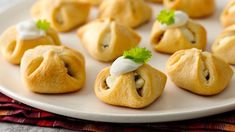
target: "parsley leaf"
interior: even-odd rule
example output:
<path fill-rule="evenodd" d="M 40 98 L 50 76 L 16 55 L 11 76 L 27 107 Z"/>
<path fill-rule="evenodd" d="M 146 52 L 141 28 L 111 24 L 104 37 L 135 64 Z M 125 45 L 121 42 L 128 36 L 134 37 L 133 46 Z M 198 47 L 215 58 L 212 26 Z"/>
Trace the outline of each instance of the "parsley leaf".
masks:
<path fill-rule="evenodd" d="M 48 21 L 44 20 L 38 20 L 36 23 L 37 28 L 45 31 L 49 29 L 50 25 L 50 23 Z"/>
<path fill-rule="evenodd" d="M 136 47 L 129 50 L 130 51 L 125 51 L 123 55 L 125 59 L 126 58 L 130 59 L 137 63 L 146 63 L 151 59 L 152 55 L 150 51 L 145 48 Z"/>
<path fill-rule="evenodd" d="M 169 25 L 173 24 L 175 22 L 174 15 L 175 17 L 175 13 L 174 10 L 162 10 L 157 17 L 157 19 L 160 23 L 164 24 Z"/>

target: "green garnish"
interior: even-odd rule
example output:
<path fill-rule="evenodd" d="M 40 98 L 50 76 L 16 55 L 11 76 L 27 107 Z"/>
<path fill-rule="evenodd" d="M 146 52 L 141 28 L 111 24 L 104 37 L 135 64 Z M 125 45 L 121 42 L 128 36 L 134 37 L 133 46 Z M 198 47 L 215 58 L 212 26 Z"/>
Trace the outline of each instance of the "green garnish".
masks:
<path fill-rule="evenodd" d="M 126 58 L 130 59 L 137 63 L 146 63 L 150 60 L 152 56 L 151 52 L 147 49 L 145 48 L 136 47 L 129 50 L 130 51 L 125 51 L 123 55 L 125 59 Z"/>
<path fill-rule="evenodd" d="M 175 13 L 174 10 L 162 10 L 157 17 L 157 20 L 162 24 L 170 25 L 174 23 L 175 22 L 174 15 L 175 17 Z"/>
<path fill-rule="evenodd" d="M 45 31 L 49 29 L 50 25 L 50 23 L 48 21 L 44 20 L 38 20 L 36 23 L 37 28 Z"/>

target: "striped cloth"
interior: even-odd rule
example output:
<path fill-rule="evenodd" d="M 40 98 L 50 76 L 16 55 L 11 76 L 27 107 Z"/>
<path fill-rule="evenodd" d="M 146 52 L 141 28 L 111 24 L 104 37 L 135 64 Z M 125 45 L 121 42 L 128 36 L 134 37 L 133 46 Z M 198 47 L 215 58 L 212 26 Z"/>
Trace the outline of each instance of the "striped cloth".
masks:
<path fill-rule="evenodd" d="M 63 128 L 78 131 L 93 131 L 98 132 L 109 131 L 116 132 L 124 131 L 128 132 L 151 131 L 178 131 L 201 132 L 207 132 L 211 131 L 215 132 L 220 131 L 235 131 L 235 111 L 233 111 L 222 114 L 209 117 L 191 120 L 163 123 L 156 123 L 134 124 L 120 124 L 110 123 L 98 122 L 88 121 L 70 118 L 54 114 L 37 109 L 31 107 L 23 104 L 12 99 L 0 93 L 0 121 L 5 122 L 10 122 L 15 123 L 35 125 L 43 127 L 52 127 Z"/>

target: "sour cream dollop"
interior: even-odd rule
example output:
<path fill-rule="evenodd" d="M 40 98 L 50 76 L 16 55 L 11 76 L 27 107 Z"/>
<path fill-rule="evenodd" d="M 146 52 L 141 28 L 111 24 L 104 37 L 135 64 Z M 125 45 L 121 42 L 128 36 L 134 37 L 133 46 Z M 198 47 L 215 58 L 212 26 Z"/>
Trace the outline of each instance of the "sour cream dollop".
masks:
<path fill-rule="evenodd" d="M 183 26 L 188 22 L 189 18 L 189 17 L 185 12 L 179 11 L 175 11 L 174 20 L 175 20 L 173 24 L 169 25 L 163 24 L 160 25 L 160 28 L 164 30 L 171 28 L 174 28 Z"/>
<path fill-rule="evenodd" d="M 134 71 L 139 68 L 139 67 L 143 65 L 143 63 L 137 63 L 131 60 L 132 59 L 127 59 L 122 56 L 123 57 L 120 57 L 114 61 L 110 69 L 110 72 L 111 76 L 120 76 L 120 75 Z"/>
<path fill-rule="evenodd" d="M 46 35 L 46 32 L 44 30 L 38 29 L 35 21 L 31 20 L 27 21 L 24 21 L 18 24 L 17 23 L 16 29 L 18 33 L 19 37 L 19 39 L 25 40 L 29 40 L 38 38 Z"/>

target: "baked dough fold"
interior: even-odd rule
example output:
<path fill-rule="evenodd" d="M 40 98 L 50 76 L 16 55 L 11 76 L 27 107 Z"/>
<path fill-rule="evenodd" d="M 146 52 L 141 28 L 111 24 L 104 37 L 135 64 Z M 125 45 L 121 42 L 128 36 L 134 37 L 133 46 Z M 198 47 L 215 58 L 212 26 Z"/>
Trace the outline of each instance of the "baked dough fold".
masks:
<path fill-rule="evenodd" d="M 217 38 L 212 46 L 212 51 L 214 55 L 219 57 L 225 61 L 230 64 L 235 64 L 235 26 L 231 26 L 227 28 L 217 37 Z"/>
<path fill-rule="evenodd" d="M 63 32 L 68 31 L 75 28 L 80 25 L 86 22 L 87 21 L 90 9 L 90 4 L 76 0 L 38 0 L 33 6 L 31 10 L 32 17 L 36 19 L 45 19 L 50 22 L 52 27 L 56 30 L 60 32 Z"/>
<path fill-rule="evenodd" d="M 109 88 L 107 84 L 106 83 L 106 78 L 111 75 L 110 74 L 110 67 L 106 68 L 99 73 L 95 82 L 95 92 L 97 97 L 102 101 L 108 104 L 127 107 L 134 108 L 142 108 L 147 106 L 154 102 L 162 93 L 164 89 L 166 82 L 167 78 L 165 74 L 155 69 L 147 64 L 145 64 L 139 68 L 135 71 L 125 74 L 119 76 L 112 87 Z M 144 85 L 141 89 L 137 89 L 136 87 L 136 83 L 135 82 L 136 76 L 137 76 L 141 77 L 144 81 Z"/>
<path fill-rule="evenodd" d="M 125 50 L 128 50 L 138 45 L 141 39 L 140 37 L 135 31 L 128 27 L 120 24 L 110 19 L 98 19 L 82 27 L 78 30 L 78 35 L 84 47 L 92 57 L 100 61 L 109 62 L 107 61 L 112 61 L 118 57 L 122 55 Z"/>
<path fill-rule="evenodd" d="M 81 53 L 78 52 L 63 46 L 39 46 L 35 48 L 28 50 L 24 55 L 22 59 L 20 68 L 23 81 L 30 90 L 34 92 L 41 93 L 51 94 L 64 93 L 73 92 L 79 90 L 84 84 L 86 76 L 85 71 L 85 62 L 84 58 Z"/>
<path fill-rule="evenodd" d="M 221 92 L 226 88 L 230 81 L 233 75 L 233 71 L 227 63 L 220 59 L 207 52 L 203 52 L 199 50 L 194 48 L 195 49 L 183 50 L 179 51 L 175 53 L 175 54 L 171 56 L 167 63 L 167 70 L 168 74 L 173 82 L 179 87 L 200 95 L 213 95 L 217 94 Z"/>
<path fill-rule="evenodd" d="M 144 0 L 106 0 L 102 2 L 99 8 L 99 18 L 112 18 L 116 20 L 118 22 L 130 27 L 134 28 L 139 26 L 150 20 L 152 15 L 152 9 L 146 4 Z"/>
<path fill-rule="evenodd" d="M 4 58 L 9 62 L 13 64 L 20 64 L 21 59 L 23 55 L 27 50 L 35 47 L 39 45 L 60 45 L 61 43 L 57 34 L 54 30 L 49 28 L 46 32 L 46 35 L 34 39 L 26 40 L 20 38 L 16 28 L 16 26 L 11 26 L 13 27 L 10 27 L 4 31 L 0 38 L 0 50 Z"/>
<path fill-rule="evenodd" d="M 231 25 L 235 24 L 235 0 L 230 0 L 230 1 L 225 8 L 222 13 L 220 19 L 224 27 L 227 27 Z"/>
<path fill-rule="evenodd" d="M 203 49 L 206 47 L 207 39 L 206 31 L 203 26 L 190 20 L 185 24 L 186 25 L 180 27 L 170 28 L 165 30 L 161 28 L 161 24 L 157 21 L 155 22 L 151 33 L 150 40 L 152 45 L 155 50 L 161 52 L 170 54 L 174 53 L 179 50 L 186 49 L 194 48 Z"/>
<path fill-rule="evenodd" d="M 198 18 L 205 17 L 212 14 L 214 12 L 215 8 L 215 0 L 163 0 L 164 4 L 164 5 L 167 9 L 180 10 L 181 10 L 187 13 L 190 17 L 194 18 Z"/>

